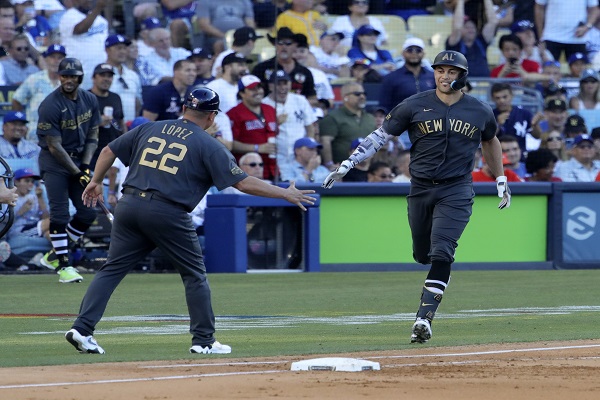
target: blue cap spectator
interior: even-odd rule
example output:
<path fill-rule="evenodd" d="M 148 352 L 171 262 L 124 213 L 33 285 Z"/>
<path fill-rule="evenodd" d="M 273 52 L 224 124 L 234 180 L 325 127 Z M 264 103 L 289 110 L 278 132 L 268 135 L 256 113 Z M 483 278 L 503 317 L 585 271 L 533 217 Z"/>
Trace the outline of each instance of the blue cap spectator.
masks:
<path fill-rule="evenodd" d="M 323 146 L 315 140 L 312 138 L 308 137 L 304 137 L 299 139 L 294 143 L 294 149 L 297 149 L 302 147 L 306 147 L 312 149 L 321 149 Z"/>
<path fill-rule="evenodd" d="M 151 17 L 143 20 L 140 25 L 141 30 L 151 30 L 153 29 L 162 27 L 162 24 L 161 24 L 159 19 L 155 17 Z"/>
<path fill-rule="evenodd" d="M 8 111 L 5 115 L 3 119 L 4 124 L 5 123 L 18 121 L 26 123 L 28 122 L 24 113 L 20 111 Z"/>
<path fill-rule="evenodd" d="M 209 60 L 213 58 L 213 55 L 208 51 L 202 48 L 198 47 L 192 50 L 192 54 L 187 58 L 191 60 L 195 57 L 196 57 L 204 59 L 209 59 Z"/>
<path fill-rule="evenodd" d="M 43 57 L 47 57 L 50 55 L 57 53 L 62 54 L 66 56 L 66 51 L 65 47 L 59 44 L 52 44 L 42 53 Z"/>
<path fill-rule="evenodd" d="M 359 27 L 356 31 L 356 35 L 358 36 L 374 34 L 378 36 L 379 36 L 381 32 L 374 28 L 373 26 L 367 24 Z"/>
<path fill-rule="evenodd" d="M 534 24 L 532 21 L 526 20 L 521 20 L 513 23 L 510 27 L 511 33 L 515 34 L 521 32 L 523 32 L 529 30 L 534 30 Z"/>
<path fill-rule="evenodd" d="M 17 180 L 24 178 L 28 178 L 29 177 L 34 179 L 35 180 L 40 180 L 41 178 L 40 176 L 35 174 L 32 169 L 28 168 L 22 168 L 24 169 L 19 169 L 14 172 L 14 179 Z"/>
<path fill-rule="evenodd" d="M 105 41 L 105 48 L 108 48 L 118 44 L 124 44 L 128 47 L 131 43 L 132 42 L 130 40 L 124 36 L 119 34 L 112 34 L 114 35 L 109 35 Z"/>

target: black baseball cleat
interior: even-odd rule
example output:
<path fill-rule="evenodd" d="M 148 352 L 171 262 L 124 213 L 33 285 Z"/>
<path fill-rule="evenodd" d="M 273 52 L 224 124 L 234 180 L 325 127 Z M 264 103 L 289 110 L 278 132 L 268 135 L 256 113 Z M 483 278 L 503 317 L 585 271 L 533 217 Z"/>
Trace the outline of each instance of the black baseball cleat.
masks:
<path fill-rule="evenodd" d="M 84 336 L 79 333 L 76 329 L 70 329 L 65 335 L 66 340 L 76 348 L 80 353 L 99 354 L 105 354 L 105 352 L 97 343 L 93 336 Z"/>
<path fill-rule="evenodd" d="M 412 330 L 411 339 L 411 343 L 425 343 L 431 338 L 432 334 L 431 325 L 430 327 L 430 322 L 426 319 L 417 318 L 417 319 L 413 325 Z"/>

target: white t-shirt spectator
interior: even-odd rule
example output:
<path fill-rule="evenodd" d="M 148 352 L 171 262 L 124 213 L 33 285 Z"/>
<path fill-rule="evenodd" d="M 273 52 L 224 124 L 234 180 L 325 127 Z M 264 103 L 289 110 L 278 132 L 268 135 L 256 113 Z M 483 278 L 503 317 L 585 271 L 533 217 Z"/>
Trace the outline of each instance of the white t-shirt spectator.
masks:
<path fill-rule="evenodd" d="M 354 26 L 351 23 L 349 15 L 343 15 L 345 16 L 340 16 L 335 19 L 332 25 L 328 30 L 336 32 L 340 32 L 344 34 L 344 38 L 340 43 L 341 46 L 352 47 L 352 41 L 355 30 Z M 387 41 L 388 36 L 382 23 L 377 17 L 369 16 L 368 17 L 369 24 L 381 33 L 378 37 L 376 44 L 380 48 L 383 41 Z"/>
<path fill-rule="evenodd" d="M 141 58 L 145 61 L 152 66 L 153 70 L 159 73 L 160 77 L 164 77 L 166 76 L 173 77 L 173 68 L 175 63 L 180 60 L 185 59 L 192 53 L 188 50 L 183 48 L 170 47 L 170 56 L 168 60 L 158 55 L 154 49 L 146 56 Z"/>
<path fill-rule="evenodd" d="M 221 72 L 222 72 L 221 67 L 222 62 L 224 58 L 225 57 L 230 54 L 234 52 L 233 50 L 229 49 L 222 52 L 217 56 L 213 62 L 212 71 L 211 69 L 211 74 L 213 77 L 217 77 L 220 71 Z"/>
<path fill-rule="evenodd" d="M 115 73 L 112 84 L 109 90 L 119 95 L 121 99 L 123 108 L 124 118 L 125 122 L 133 120 L 137 116 L 136 111 L 136 99 L 138 99 L 141 104 L 142 100 L 142 87 L 139 75 L 135 72 L 124 66 L 121 75 L 115 67 Z"/>
<path fill-rule="evenodd" d="M 587 21 L 587 7 L 594 7 L 598 6 L 598 0 L 571 0 L 567 1 L 561 0 L 535 0 L 536 4 L 546 6 L 545 15 L 545 21 L 542 39 L 554 42 L 568 44 L 579 44 L 587 42 L 585 36 L 579 38 L 575 37 L 574 33 L 579 23 Z"/>
<path fill-rule="evenodd" d="M 90 28 L 87 32 L 77 35 L 73 34 L 74 27 L 82 21 L 87 16 L 76 8 L 70 8 L 62 16 L 59 27 L 61 43 L 65 48 L 67 53 L 67 57 L 74 57 L 81 61 L 84 71 L 84 79 L 81 87 L 85 89 L 90 89 L 92 85 L 93 70 L 97 65 L 106 61 L 105 45 L 105 41 L 108 36 L 109 30 L 108 23 L 106 19 L 100 15 L 96 17 Z"/>

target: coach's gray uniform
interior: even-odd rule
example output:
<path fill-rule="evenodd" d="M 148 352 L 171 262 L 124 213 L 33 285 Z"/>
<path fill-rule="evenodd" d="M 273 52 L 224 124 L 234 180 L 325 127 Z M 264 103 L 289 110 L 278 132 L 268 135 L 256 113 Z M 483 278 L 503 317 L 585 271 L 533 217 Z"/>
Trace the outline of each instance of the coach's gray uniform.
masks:
<path fill-rule="evenodd" d="M 234 157 L 224 146 L 195 124 L 183 119 L 147 123 L 128 132 L 109 144 L 111 151 L 130 169 L 124 183 L 123 196 L 117 203 L 107 263 L 98 271 L 83 300 L 79 316 L 72 327 L 85 335 L 91 335 L 104 312 L 112 292 L 127 273 L 157 246 L 182 276 L 190 317 L 190 331 L 193 345 L 207 346 L 214 342 L 214 318 L 210 297 L 210 290 L 198 238 L 188 212 L 192 211 L 211 186 L 216 186 L 220 190 L 235 184 L 248 176 L 237 165 Z"/>

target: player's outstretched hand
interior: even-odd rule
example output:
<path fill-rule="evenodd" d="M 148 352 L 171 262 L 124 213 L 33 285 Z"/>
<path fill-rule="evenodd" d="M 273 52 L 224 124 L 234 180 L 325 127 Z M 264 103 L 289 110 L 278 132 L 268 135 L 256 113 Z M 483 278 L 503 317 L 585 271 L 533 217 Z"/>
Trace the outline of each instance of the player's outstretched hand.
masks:
<path fill-rule="evenodd" d="M 103 191 L 103 184 L 98 184 L 94 182 L 90 182 L 86 187 L 82 195 L 82 200 L 84 204 L 88 207 L 95 207 L 98 201 L 102 201 Z"/>
<path fill-rule="evenodd" d="M 500 176 L 496 178 L 498 197 L 503 198 L 499 204 L 498 209 L 502 209 L 510 207 L 511 201 L 511 193 L 507 183 L 507 176 Z"/>
<path fill-rule="evenodd" d="M 352 163 L 348 160 L 344 160 L 337 169 L 329 174 L 325 179 L 321 187 L 328 189 L 332 187 L 335 181 L 342 179 L 352 167 Z"/>
<path fill-rule="evenodd" d="M 315 198 L 307 195 L 308 194 L 312 194 L 316 192 L 313 190 L 302 190 L 296 189 L 294 181 L 291 181 L 289 186 L 286 190 L 287 194 L 286 192 L 285 200 L 300 207 L 303 211 L 307 211 L 305 207 L 302 203 L 313 205 L 316 200 Z"/>

